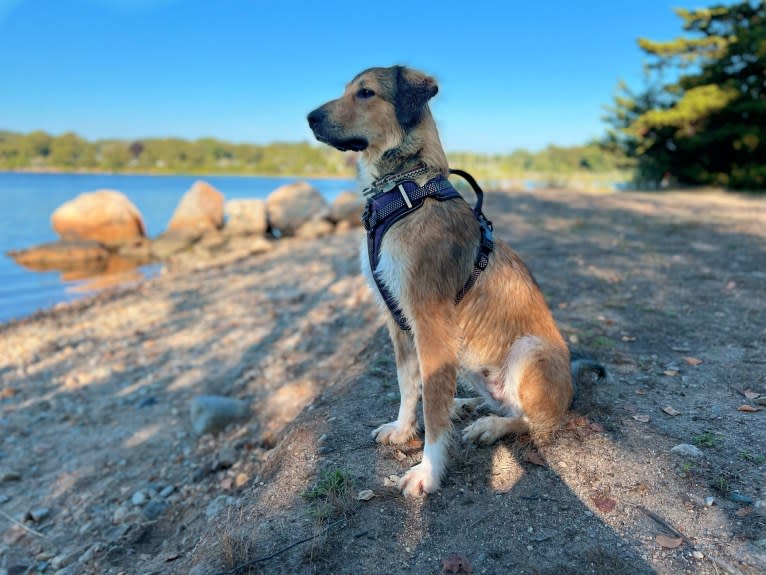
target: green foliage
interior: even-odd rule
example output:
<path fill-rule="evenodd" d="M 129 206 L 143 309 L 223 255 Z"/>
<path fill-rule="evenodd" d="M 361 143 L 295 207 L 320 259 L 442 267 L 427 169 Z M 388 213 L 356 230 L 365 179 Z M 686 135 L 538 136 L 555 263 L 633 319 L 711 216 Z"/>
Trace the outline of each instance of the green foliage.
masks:
<path fill-rule="evenodd" d="M 203 173 L 323 176 L 354 176 L 355 156 L 343 154 L 326 146 L 304 143 L 236 144 L 208 138 L 192 141 L 175 138 L 156 138 L 131 141 L 114 139 L 89 142 L 72 133 L 55 136 L 40 131 L 24 134 L 0 131 L 0 169 L 81 170 L 156 173 Z M 562 147 L 552 145 L 536 153 L 521 149 L 505 155 L 487 155 L 465 152 L 448 154 L 453 166 L 469 170 L 477 177 L 487 180 L 518 179 L 541 179 L 548 182 L 572 176 L 580 178 L 594 176 L 614 180 L 621 178 L 614 174 L 626 161 L 620 150 L 607 150 L 594 142 L 582 146 Z"/>
<path fill-rule="evenodd" d="M 605 119 L 611 127 L 603 144 L 605 149 L 622 152 L 635 162 L 637 180 L 641 183 L 658 183 L 666 174 L 687 185 L 718 185 L 742 189 L 766 189 L 766 53 L 766 3 L 745 0 L 728 6 L 719 5 L 699 10 L 676 10 L 688 35 L 666 42 L 639 39 L 639 45 L 651 60 L 647 67 L 647 88 L 638 94 L 621 84 Z"/>
<path fill-rule="evenodd" d="M 0 131 L 0 169 L 78 170 L 122 171 L 156 173 L 225 173 L 276 175 L 348 176 L 353 173 L 353 165 L 339 152 L 325 146 L 311 145 L 307 143 L 276 143 L 265 145 L 230 143 L 208 138 L 192 141 L 175 138 L 155 138 L 133 141 L 111 139 L 88 142 L 72 132 L 57 136 L 38 131 L 27 134 Z"/>
<path fill-rule="evenodd" d="M 346 515 L 353 503 L 353 481 L 348 473 L 339 469 L 331 471 L 327 470 L 322 473 L 318 481 L 313 487 L 302 494 L 304 498 L 312 503 L 311 513 L 316 519 L 324 520 L 335 516 Z"/>
<path fill-rule="evenodd" d="M 693 440 L 694 444 L 698 447 L 709 447 L 711 448 L 716 446 L 718 442 L 718 438 L 711 432 L 705 431 L 705 432 L 694 437 Z"/>

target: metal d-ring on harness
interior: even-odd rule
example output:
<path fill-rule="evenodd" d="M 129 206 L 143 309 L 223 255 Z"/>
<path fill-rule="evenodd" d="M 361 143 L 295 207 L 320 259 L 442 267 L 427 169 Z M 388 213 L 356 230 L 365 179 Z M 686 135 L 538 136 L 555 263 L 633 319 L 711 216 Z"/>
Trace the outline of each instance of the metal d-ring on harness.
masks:
<path fill-rule="evenodd" d="M 384 301 L 396 322 L 402 330 L 409 331 L 411 328 L 398 303 L 375 271 L 378 265 L 381 245 L 386 231 L 397 221 L 421 207 L 427 197 L 440 201 L 457 200 L 464 201 L 446 177 L 440 175 L 420 187 L 414 182 L 409 180 L 401 182 L 389 191 L 370 198 L 367 202 L 362 220 L 367 233 L 368 255 L 373 278 Z M 473 177 L 465 171 L 451 169 L 450 173 L 460 176 L 468 182 L 477 196 L 477 201 L 472 210 L 480 225 L 481 239 L 471 274 L 455 298 L 455 305 L 459 303 L 474 284 L 483 270 L 488 266 L 490 255 L 494 248 L 492 223 L 482 213 L 483 191 Z"/>

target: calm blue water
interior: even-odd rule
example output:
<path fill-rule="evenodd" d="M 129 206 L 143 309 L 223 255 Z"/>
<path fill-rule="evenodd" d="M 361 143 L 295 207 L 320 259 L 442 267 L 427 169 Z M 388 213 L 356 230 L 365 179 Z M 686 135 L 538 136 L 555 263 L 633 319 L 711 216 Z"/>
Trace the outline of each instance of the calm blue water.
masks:
<path fill-rule="evenodd" d="M 216 176 L 203 177 L 191 176 L 140 176 L 85 174 L 30 174 L 0 173 L 0 322 L 23 317 L 37 310 L 80 297 L 89 292 L 83 282 L 66 282 L 56 272 L 30 272 L 19 266 L 4 254 L 8 250 L 24 248 L 58 239 L 50 225 L 50 216 L 59 205 L 83 192 L 104 188 L 116 189 L 126 194 L 142 213 L 148 234 L 153 237 L 163 231 L 181 197 L 196 179 L 203 179 L 219 189 L 227 199 L 240 198 L 265 198 L 275 187 L 298 180 L 294 178 Z M 308 179 L 330 202 L 344 189 L 353 189 L 354 184 L 352 180 Z"/>

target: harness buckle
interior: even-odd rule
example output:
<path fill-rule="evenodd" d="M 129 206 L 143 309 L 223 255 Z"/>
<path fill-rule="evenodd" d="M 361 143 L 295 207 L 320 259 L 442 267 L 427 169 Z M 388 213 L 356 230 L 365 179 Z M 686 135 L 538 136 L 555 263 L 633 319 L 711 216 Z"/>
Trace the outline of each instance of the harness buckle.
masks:
<path fill-rule="evenodd" d="M 488 253 L 494 250 L 493 230 L 492 223 L 481 214 L 479 218 L 479 222 L 481 231 L 481 248 L 483 252 Z"/>

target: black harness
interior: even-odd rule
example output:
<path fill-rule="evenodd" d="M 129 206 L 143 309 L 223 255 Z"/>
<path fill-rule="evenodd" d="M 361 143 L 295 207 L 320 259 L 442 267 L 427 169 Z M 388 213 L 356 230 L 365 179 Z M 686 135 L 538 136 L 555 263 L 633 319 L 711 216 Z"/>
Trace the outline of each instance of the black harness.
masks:
<path fill-rule="evenodd" d="M 398 303 L 376 272 L 382 241 L 386 232 L 393 224 L 422 206 L 427 197 L 439 201 L 464 200 L 451 184 L 447 178 L 441 175 L 420 186 L 410 180 L 402 181 L 389 191 L 374 196 L 367 201 L 362 220 L 367 233 L 367 242 L 370 267 L 373 278 L 382 297 L 398 326 L 408 332 L 411 328 Z M 488 266 L 490 255 L 494 248 L 492 223 L 482 213 L 483 191 L 472 176 L 464 171 L 450 169 L 450 173 L 464 178 L 472 187 L 477 197 L 476 205 L 472 210 L 481 228 L 481 237 L 472 272 L 455 297 L 455 305 L 459 303 L 474 284 L 483 270 Z"/>

